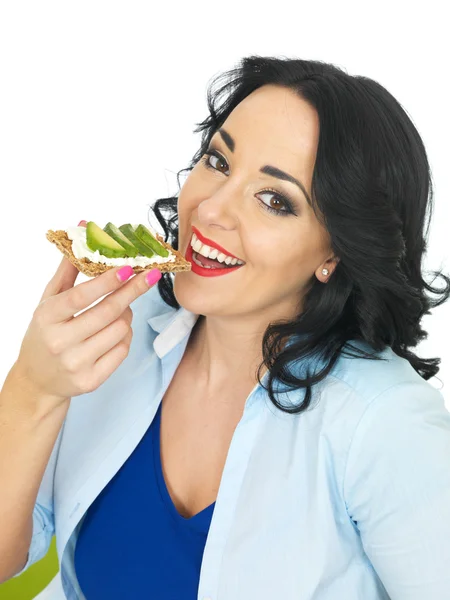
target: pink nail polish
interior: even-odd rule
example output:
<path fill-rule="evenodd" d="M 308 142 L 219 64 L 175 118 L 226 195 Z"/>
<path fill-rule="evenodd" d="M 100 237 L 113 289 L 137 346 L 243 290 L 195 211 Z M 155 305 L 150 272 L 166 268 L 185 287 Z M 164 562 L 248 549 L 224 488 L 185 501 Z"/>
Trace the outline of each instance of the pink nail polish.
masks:
<path fill-rule="evenodd" d="M 148 285 L 151 286 L 155 284 L 161 278 L 162 274 L 160 270 L 156 268 L 148 272 L 145 278 Z"/>
<path fill-rule="evenodd" d="M 126 281 L 133 273 L 134 272 L 132 267 L 128 265 L 126 265 L 119 269 L 116 274 L 120 282 Z"/>

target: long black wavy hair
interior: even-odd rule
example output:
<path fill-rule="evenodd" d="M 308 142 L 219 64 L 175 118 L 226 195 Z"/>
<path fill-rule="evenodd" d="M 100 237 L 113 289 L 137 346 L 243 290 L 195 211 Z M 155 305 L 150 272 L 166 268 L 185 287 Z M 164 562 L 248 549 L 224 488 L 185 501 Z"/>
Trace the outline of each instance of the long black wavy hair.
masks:
<path fill-rule="evenodd" d="M 341 354 L 373 360 L 384 360 L 375 355 L 389 345 L 397 355 L 406 359 L 425 381 L 438 374 L 441 358 L 420 358 L 410 350 L 429 335 L 421 327 L 421 318 L 450 297 L 450 278 L 438 271 L 432 272 L 446 281 L 443 290 L 434 287 L 423 279 L 422 266 L 433 208 L 433 190 L 430 168 L 423 142 L 415 126 L 401 105 L 385 88 L 370 78 L 350 75 L 334 65 L 318 61 L 252 55 L 241 60 L 236 67 L 217 76 L 208 84 L 207 97 L 209 116 L 193 132 L 201 132 L 201 145 L 188 167 L 176 173 L 180 190 L 180 174 L 193 169 L 205 152 L 213 135 L 236 106 L 253 91 L 267 83 L 291 89 L 316 109 L 320 124 L 318 147 L 312 182 L 311 207 L 330 235 L 332 252 L 340 259 L 326 285 L 313 276 L 310 287 L 303 299 L 303 311 L 292 320 L 268 324 L 262 343 L 263 362 L 257 370 L 258 381 L 266 389 L 273 404 L 284 412 L 298 414 L 310 407 L 311 387 L 326 377 Z M 178 250 L 178 196 L 158 199 L 151 208 L 164 231 L 166 241 Z M 273 385 L 282 383 L 287 391 L 305 388 L 304 400 L 297 406 L 285 407 L 278 402 Z M 302 379 L 295 375 L 289 367 L 307 357 L 317 357 L 326 365 L 323 369 Z M 165 273 L 158 283 L 159 293 L 168 306 L 180 308 L 174 295 L 171 274 Z M 364 341 L 374 349 L 374 354 L 348 344 L 351 339 Z M 268 386 L 261 383 L 261 374 L 264 364 L 268 369 Z M 427 295 L 427 291 L 439 296 L 433 300 Z M 286 335 L 293 341 L 283 347 Z M 353 349 L 356 354 L 348 353 L 344 345 Z M 427 209 L 430 215 L 424 232 Z"/>

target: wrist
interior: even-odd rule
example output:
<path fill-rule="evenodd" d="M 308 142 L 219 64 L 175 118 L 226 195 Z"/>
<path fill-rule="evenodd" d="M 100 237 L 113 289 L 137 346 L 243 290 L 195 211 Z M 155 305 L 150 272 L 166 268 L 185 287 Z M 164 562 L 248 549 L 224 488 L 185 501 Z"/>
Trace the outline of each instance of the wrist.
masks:
<path fill-rule="evenodd" d="M 29 379 L 21 365 L 16 361 L 13 365 L 6 378 L 1 393 L 1 400 L 0 407 L 6 407 L 18 415 L 23 415 L 27 420 L 40 421 L 55 412 L 67 411 L 70 403 L 70 397 L 61 397 L 49 394 L 40 388 L 38 384 Z"/>

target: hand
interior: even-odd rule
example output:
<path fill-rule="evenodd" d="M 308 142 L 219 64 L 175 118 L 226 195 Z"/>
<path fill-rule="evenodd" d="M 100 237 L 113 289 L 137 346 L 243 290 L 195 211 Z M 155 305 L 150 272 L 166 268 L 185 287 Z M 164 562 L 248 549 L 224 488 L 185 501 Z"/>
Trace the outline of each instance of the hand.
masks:
<path fill-rule="evenodd" d="M 88 281 L 73 287 L 79 270 L 64 257 L 55 274 L 46 287 L 23 339 L 18 358 L 14 366 L 42 394 L 53 397 L 58 401 L 95 390 L 113 373 L 128 355 L 133 333 L 131 327 L 133 313 L 129 305 L 139 296 L 147 291 L 162 276 L 158 269 L 150 271 L 155 277 L 150 286 L 145 279 L 149 271 L 136 274 L 126 283 L 120 282 L 116 274 L 121 267 L 115 267 Z M 88 310 L 84 310 L 104 295 L 102 300 Z"/>

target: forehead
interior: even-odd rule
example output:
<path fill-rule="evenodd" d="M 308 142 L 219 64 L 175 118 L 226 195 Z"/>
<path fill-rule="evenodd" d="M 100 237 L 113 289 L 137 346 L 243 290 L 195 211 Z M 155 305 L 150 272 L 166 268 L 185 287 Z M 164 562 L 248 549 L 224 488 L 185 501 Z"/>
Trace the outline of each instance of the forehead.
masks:
<path fill-rule="evenodd" d="M 226 144 L 233 153 L 234 158 L 252 168 L 259 169 L 264 165 L 272 165 L 301 181 L 304 189 L 311 195 L 311 187 L 317 150 L 319 131 L 319 121 L 315 109 L 291 90 L 277 86 L 263 86 L 244 99 L 230 114 L 221 127 L 231 138 Z M 223 143 L 220 133 L 216 132 L 213 139 Z"/>
<path fill-rule="evenodd" d="M 276 152 L 296 155 L 301 158 L 315 157 L 318 142 L 319 130 L 319 122 L 316 110 L 305 100 L 289 89 L 273 85 L 265 85 L 253 92 L 238 104 L 225 121 L 223 127 L 229 132 L 236 142 L 235 153 L 243 149 L 247 142 L 258 146 L 265 151 L 271 149 Z"/>

